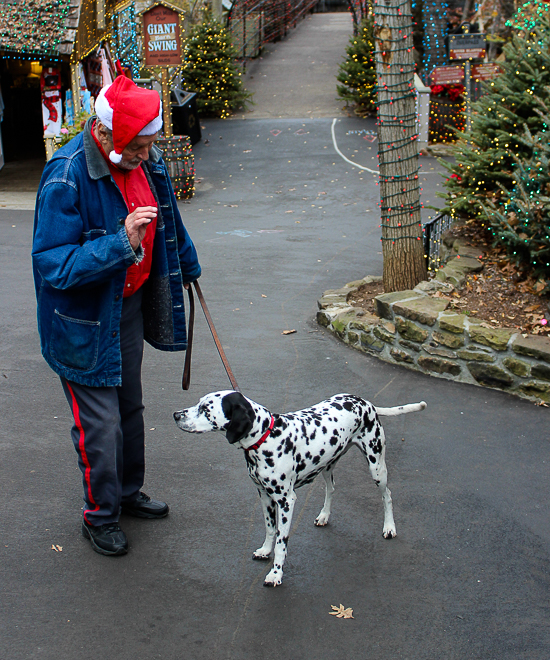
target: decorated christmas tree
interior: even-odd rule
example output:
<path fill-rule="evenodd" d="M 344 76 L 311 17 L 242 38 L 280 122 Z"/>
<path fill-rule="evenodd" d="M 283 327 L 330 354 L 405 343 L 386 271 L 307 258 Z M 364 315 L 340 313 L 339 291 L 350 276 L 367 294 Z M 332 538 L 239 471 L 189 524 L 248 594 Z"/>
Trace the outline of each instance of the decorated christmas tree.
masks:
<path fill-rule="evenodd" d="M 236 63 L 237 52 L 232 43 L 230 33 L 208 14 L 201 24 L 193 27 L 184 47 L 182 71 L 186 89 L 197 94 L 197 104 L 200 115 L 227 118 L 233 111 L 246 105 L 252 95 L 244 89 L 240 72 Z"/>
<path fill-rule="evenodd" d="M 337 94 L 348 103 L 356 104 L 356 113 L 361 115 L 376 112 L 376 72 L 374 59 L 373 18 L 371 17 L 363 20 L 358 27 L 357 34 L 351 37 L 349 45 L 346 50 L 347 58 L 340 66 L 340 70 L 337 79 L 342 84 L 337 86 Z"/>
<path fill-rule="evenodd" d="M 550 13 L 545 3 L 534 25 L 525 30 L 515 25 L 515 33 L 504 49 L 506 60 L 502 65 L 503 73 L 490 82 L 486 83 L 485 93 L 480 100 L 472 104 L 472 127 L 470 132 L 461 133 L 452 153 L 456 160 L 453 164 L 443 163 L 452 175 L 446 181 L 445 210 L 453 216 L 477 220 L 481 226 L 488 227 L 491 222 L 486 209 L 489 201 L 500 207 L 506 200 L 505 190 L 512 190 L 515 184 L 517 161 L 530 161 L 533 156 L 533 142 L 521 139 L 526 125 L 532 135 L 549 135 L 550 127 L 545 119 L 535 111 L 538 96 L 544 101 L 550 99 Z"/>
<path fill-rule="evenodd" d="M 490 224 L 490 231 L 494 236 L 497 243 L 504 246 L 509 256 L 521 270 L 538 280 L 535 290 L 539 293 L 547 293 L 550 289 L 550 149 L 547 132 L 540 132 L 535 136 L 526 128 L 524 134 L 516 138 L 531 155 L 528 159 L 516 159 L 512 186 L 508 187 L 501 185 L 501 197 L 498 204 L 491 202 L 484 204 L 484 211 L 488 216 Z M 535 109 L 546 125 L 550 125 L 550 109 L 542 100 L 535 97 L 534 101 L 540 107 Z"/>

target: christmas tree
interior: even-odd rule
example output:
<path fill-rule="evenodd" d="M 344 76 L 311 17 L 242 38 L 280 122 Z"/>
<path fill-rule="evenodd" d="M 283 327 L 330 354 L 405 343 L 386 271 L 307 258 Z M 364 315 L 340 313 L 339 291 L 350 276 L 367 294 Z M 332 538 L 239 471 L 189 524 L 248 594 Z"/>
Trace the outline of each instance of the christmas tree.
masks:
<path fill-rule="evenodd" d="M 504 246 L 509 256 L 522 271 L 539 280 L 534 289 L 539 293 L 547 293 L 550 289 L 550 149 L 547 133 L 541 132 L 534 136 L 526 127 L 523 135 L 516 138 L 532 156 L 523 160 L 516 158 L 512 185 L 509 189 L 501 184 L 501 194 L 500 205 L 493 202 L 483 205 L 490 222 L 490 231 L 494 235 L 496 243 Z M 535 109 L 540 118 L 546 125 L 550 125 L 550 110 L 543 100 L 535 97 L 534 101 L 540 107 Z"/>
<path fill-rule="evenodd" d="M 183 54 L 184 63 L 182 69 L 186 89 L 197 94 L 197 106 L 200 114 L 225 118 L 238 109 L 250 102 L 251 94 L 244 89 L 240 72 L 236 63 L 237 52 L 232 43 L 230 34 L 215 20 L 207 14 L 202 23 L 193 27 L 184 47 Z"/>
<path fill-rule="evenodd" d="M 502 66 L 504 72 L 486 85 L 485 93 L 480 100 L 472 104 L 472 126 L 470 132 L 460 133 L 452 152 L 456 160 L 452 163 L 443 163 L 451 175 L 446 184 L 445 211 L 456 217 L 476 219 L 480 226 L 487 228 L 490 223 L 487 206 L 490 201 L 498 207 L 506 196 L 505 190 L 512 190 L 515 184 L 515 171 L 518 161 L 529 161 L 533 156 L 533 144 L 521 138 L 525 125 L 533 135 L 548 133 L 550 127 L 545 119 L 534 110 L 537 105 L 536 97 L 546 100 L 550 99 L 550 18 L 547 4 L 540 11 L 535 25 L 526 30 L 516 28 L 511 41 L 504 48 L 506 60 Z"/>
<path fill-rule="evenodd" d="M 356 113 L 362 115 L 376 112 L 376 72 L 374 58 L 374 46 L 373 31 L 374 19 L 370 17 L 363 20 L 358 27 L 357 34 L 351 37 L 349 46 L 346 48 L 347 58 L 340 66 L 340 71 L 336 78 L 343 85 L 337 85 L 337 95 L 348 102 L 356 105 Z"/>

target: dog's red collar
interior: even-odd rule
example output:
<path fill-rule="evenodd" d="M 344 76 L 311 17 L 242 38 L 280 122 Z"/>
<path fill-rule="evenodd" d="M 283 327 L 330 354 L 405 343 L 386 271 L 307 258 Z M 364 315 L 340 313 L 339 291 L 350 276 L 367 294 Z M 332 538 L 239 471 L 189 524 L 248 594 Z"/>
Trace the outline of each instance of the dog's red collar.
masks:
<path fill-rule="evenodd" d="M 257 449 L 266 441 L 270 434 L 273 428 L 274 424 L 274 418 L 272 415 L 269 427 L 267 430 L 257 442 L 248 448 L 244 448 L 246 452 Z"/>

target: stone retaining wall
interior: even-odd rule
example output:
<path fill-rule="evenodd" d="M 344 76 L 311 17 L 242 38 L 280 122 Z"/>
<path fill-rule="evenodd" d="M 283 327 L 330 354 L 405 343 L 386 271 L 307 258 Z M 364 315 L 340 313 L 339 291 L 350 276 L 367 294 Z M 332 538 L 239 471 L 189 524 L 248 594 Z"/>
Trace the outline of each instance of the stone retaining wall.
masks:
<path fill-rule="evenodd" d="M 443 269 L 439 270 L 435 280 L 420 283 L 414 290 L 382 294 L 375 298 L 377 315 L 372 315 L 360 308 L 354 307 L 348 302 L 361 285 L 375 281 L 381 281 L 381 277 L 370 277 L 348 284 L 342 289 L 326 291 L 318 302 L 317 321 L 350 346 L 384 360 L 438 377 L 506 391 L 537 402 L 550 402 L 550 338 L 545 336 L 523 335 L 515 329 L 494 327 L 478 319 L 449 310 L 450 301 L 438 296 L 437 291 L 447 293 L 462 282 L 466 272 L 481 269 L 482 265 L 467 246 L 454 245 L 455 256 Z"/>

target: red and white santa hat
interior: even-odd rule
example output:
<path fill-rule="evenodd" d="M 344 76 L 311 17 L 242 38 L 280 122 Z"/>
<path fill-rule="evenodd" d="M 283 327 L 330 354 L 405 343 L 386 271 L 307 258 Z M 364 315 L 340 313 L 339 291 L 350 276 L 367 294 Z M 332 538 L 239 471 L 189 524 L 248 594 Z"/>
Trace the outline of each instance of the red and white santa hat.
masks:
<path fill-rule="evenodd" d="M 95 110 L 98 118 L 104 126 L 112 130 L 114 150 L 110 152 L 109 158 L 115 165 L 121 162 L 123 149 L 138 135 L 152 135 L 158 132 L 162 126 L 162 106 L 159 95 L 156 91 L 141 88 L 128 78 L 122 75 L 117 77 L 113 83 L 103 87 L 95 103 Z"/>

